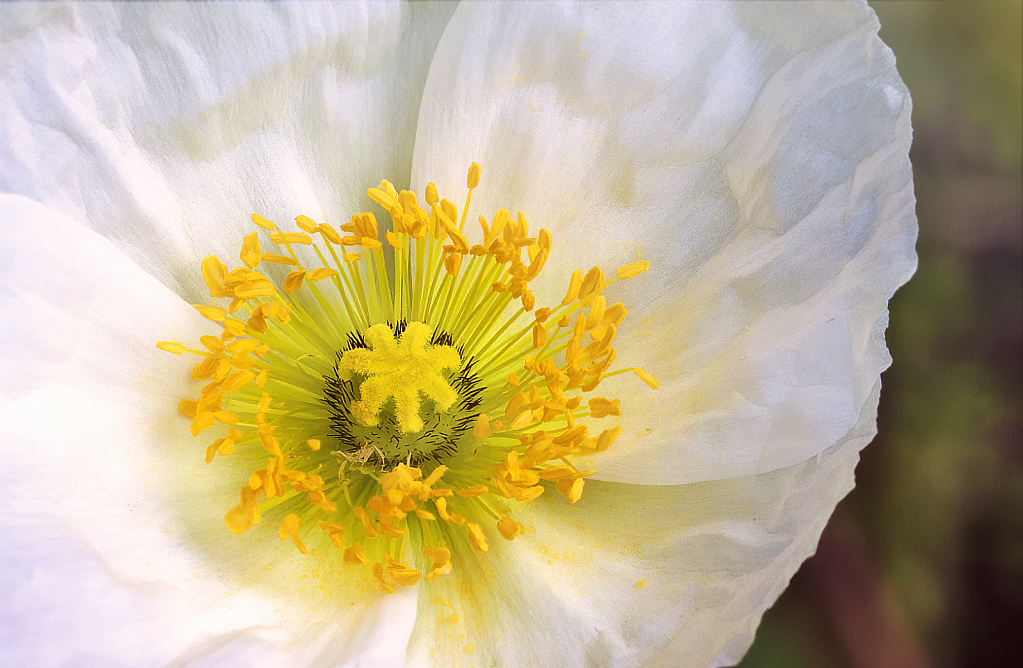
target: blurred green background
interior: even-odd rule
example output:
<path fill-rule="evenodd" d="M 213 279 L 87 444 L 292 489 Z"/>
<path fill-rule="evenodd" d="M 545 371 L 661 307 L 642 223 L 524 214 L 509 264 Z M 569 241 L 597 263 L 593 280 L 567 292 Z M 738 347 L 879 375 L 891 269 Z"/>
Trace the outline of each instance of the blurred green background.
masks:
<path fill-rule="evenodd" d="M 767 614 L 742 668 L 994 668 L 1023 666 L 1023 309 L 1023 233 L 1021 80 L 1023 19 L 1020 0 L 871 1 L 881 23 L 880 35 L 895 53 L 899 71 L 914 98 L 912 152 L 920 229 L 918 274 L 892 299 L 888 343 L 895 363 L 883 376 L 878 437 L 862 454 L 855 490 L 839 506 L 820 543 L 817 555 L 805 563 L 784 595 Z"/>

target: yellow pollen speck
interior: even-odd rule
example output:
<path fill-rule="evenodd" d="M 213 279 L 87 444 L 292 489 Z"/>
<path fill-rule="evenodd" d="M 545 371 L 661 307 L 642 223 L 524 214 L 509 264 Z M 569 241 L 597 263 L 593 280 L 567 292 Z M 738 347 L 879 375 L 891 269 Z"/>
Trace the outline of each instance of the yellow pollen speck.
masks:
<path fill-rule="evenodd" d="M 634 586 L 638 589 L 642 589 L 647 587 L 647 581 L 644 577 L 644 579 L 640 579 L 636 581 Z"/>
<path fill-rule="evenodd" d="M 476 649 L 475 645 L 471 644 L 466 644 L 463 649 L 463 651 L 467 654 L 472 654 L 474 653 Z"/>
<path fill-rule="evenodd" d="M 310 449 L 314 451 L 318 451 L 321 447 L 321 441 L 317 439 L 308 439 L 307 444 Z"/>
<path fill-rule="evenodd" d="M 399 426 L 403 432 L 419 433 L 425 426 L 419 414 L 421 393 L 434 400 L 439 412 L 447 411 L 457 398 L 457 393 L 450 387 L 442 374 L 442 370 L 457 368 L 461 362 L 457 351 L 451 346 L 433 346 L 429 344 L 431 328 L 420 321 L 407 324 L 399 344 L 395 342 L 391 328 L 383 324 L 374 325 L 367 330 L 365 337 L 372 350 L 357 348 L 347 351 L 337 365 L 338 376 L 343 380 L 350 380 L 354 374 L 367 377 L 360 387 L 362 399 L 351 404 L 352 412 L 359 421 L 366 425 L 378 425 L 380 412 L 387 400 L 393 397 Z"/>

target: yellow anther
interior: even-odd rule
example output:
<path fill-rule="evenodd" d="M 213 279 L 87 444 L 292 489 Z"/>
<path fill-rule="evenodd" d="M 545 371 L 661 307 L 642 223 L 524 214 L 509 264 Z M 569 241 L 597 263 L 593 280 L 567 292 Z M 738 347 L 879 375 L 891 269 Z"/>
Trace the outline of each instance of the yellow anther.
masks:
<path fill-rule="evenodd" d="M 228 296 L 221 293 L 228 275 L 227 268 L 214 256 L 208 256 L 201 262 L 201 272 L 207 286 L 210 290 L 212 296 L 217 297 Z"/>
<path fill-rule="evenodd" d="M 245 323 L 232 318 L 225 318 L 223 325 L 224 325 L 225 332 L 231 336 L 241 336 L 245 334 Z"/>
<path fill-rule="evenodd" d="M 329 268 L 319 268 L 309 271 L 307 278 L 310 280 L 316 282 L 329 277 L 337 276 L 340 274 L 337 270 Z"/>
<path fill-rule="evenodd" d="M 590 330 L 601 325 L 606 309 L 606 302 L 605 297 L 601 296 L 596 298 L 590 308 L 590 311 L 585 322 L 585 329 Z"/>
<path fill-rule="evenodd" d="M 434 548 L 426 548 L 421 552 L 436 563 L 441 564 L 448 562 L 450 560 L 451 556 L 450 550 L 444 547 L 438 547 Z"/>
<path fill-rule="evenodd" d="M 530 425 L 533 421 L 533 414 L 531 410 L 523 410 L 514 419 L 509 426 L 512 430 L 522 429 Z"/>
<path fill-rule="evenodd" d="M 394 593 L 394 587 L 384 578 L 384 569 L 383 564 L 378 562 L 373 565 L 372 572 L 374 577 L 385 591 L 389 593 Z"/>
<path fill-rule="evenodd" d="M 387 241 L 391 246 L 397 250 L 402 250 L 402 243 L 394 233 L 390 231 L 387 231 L 385 237 Z"/>
<path fill-rule="evenodd" d="M 315 221 L 304 215 L 300 215 L 295 218 L 296 223 L 300 229 L 307 233 L 311 234 L 316 232 L 318 227 Z"/>
<path fill-rule="evenodd" d="M 433 485 L 440 480 L 440 479 L 448 469 L 448 467 L 440 464 L 423 482 L 423 486 L 429 487 Z"/>
<path fill-rule="evenodd" d="M 269 237 L 273 243 L 283 245 L 292 244 L 311 245 L 311 236 L 302 232 L 272 232 Z"/>
<path fill-rule="evenodd" d="M 489 488 L 483 484 L 477 484 L 468 488 L 456 491 L 458 495 L 467 498 L 474 498 L 489 493 Z"/>
<path fill-rule="evenodd" d="M 570 503 L 574 504 L 580 499 L 583 491 L 584 483 L 584 478 L 566 478 L 558 481 L 556 486 L 558 491 L 567 498 Z"/>
<path fill-rule="evenodd" d="M 598 266 L 593 266 L 587 273 L 583 279 L 580 286 L 579 295 L 579 299 L 585 299 L 596 292 L 598 293 L 605 279 L 604 275 Z"/>
<path fill-rule="evenodd" d="M 371 188 L 367 190 L 367 194 L 371 199 L 393 215 L 400 215 L 401 209 L 397 192 L 393 185 L 389 181 L 383 180 L 378 188 Z"/>
<path fill-rule="evenodd" d="M 193 436 L 197 436 L 202 432 L 212 427 L 216 421 L 212 412 L 199 413 L 192 421 L 190 425 L 190 432 Z"/>
<path fill-rule="evenodd" d="M 473 189 L 477 187 L 479 183 L 481 175 L 481 165 L 476 162 L 472 162 L 467 177 L 467 186 L 469 189 Z"/>
<path fill-rule="evenodd" d="M 179 354 L 184 353 L 187 349 L 183 344 L 171 341 L 161 341 L 157 343 L 157 347 L 162 350 L 175 354 Z"/>
<path fill-rule="evenodd" d="M 335 548 L 340 549 L 344 549 L 344 526 L 340 524 L 322 521 L 317 521 L 317 527 L 327 533 L 330 541 Z"/>
<path fill-rule="evenodd" d="M 597 418 L 601 418 L 609 415 L 614 416 L 621 416 L 620 399 L 609 400 L 605 398 L 595 398 L 588 401 L 588 406 L 592 417 Z"/>
<path fill-rule="evenodd" d="M 512 540 L 524 530 L 524 526 L 509 517 L 505 517 L 497 522 L 497 529 L 506 540 Z"/>
<path fill-rule="evenodd" d="M 406 586 L 411 586 L 417 583 L 420 578 L 420 572 L 408 566 L 407 565 L 388 556 L 386 571 L 399 585 Z"/>
<path fill-rule="evenodd" d="M 573 467 L 567 466 L 555 466 L 539 471 L 538 475 L 540 479 L 551 481 L 577 477 L 576 476 L 577 471 Z"/>
<path fill-rule="evenodd" d="M 344 551 L 343 556 L 343 563 L 346 565 L 359 565 L 366 564 L 368 560 L 366 554 L 364 547 L 360 543 L 356 542 Z"/>
<path fill-rule="evenodd" d="M 335 228 L 328 224 L 319 224 L 317 227 L 318 232 L 331 244 L 342 245 L 342 238 Z"/>
<path fill-rule="evenodd" d="M 229 394 L 243 387 L 250 382 L 255 379 L 255 374 L 250 371 L 244 370 L 233 373 L 226 377 L 222 384 L 221 389 L 224 394 Z"/>
<path fill-rule="evenodd" d="M 229 529 L 231 533 L 237 535 L 245 532 L 254 525 L 259 522 L 260 517 L 260 513 L 257 505 L 245 506 L 247 505 L 240 505 L 234 507 L 225 514 L 224 523 Z"/>
<path fill-rule="evenodd" d="M 618 269 L 617 273 L 617 277 L 624 280 L 630 279 L 646 271 L 650 268 L 650 263 L 644 260 L 631 263 Z"/>
<path fill-rule="evenodd" d="M 469 533 L 469 540 L 474 549 L 480 552 L 485 552 L 489 549 L 486 538 L 481 529 L 480 526 L 474 523 L 467 523 L 466 527 Z"/>
<path fill-rule="evenodd" d="M 649 387 L 654 390 L 657 390 L 659 386 L 657 379 L 650 373 L 640 368 L 633 368 L 634 373 Z"/>
<path fill-rule="evenodd" d="M 547 340 L 547 329 L 542 325 L 538 323 L 533 326 L 533 346 L 535 349 L 539 349 L 543 348 Z"/>
<path fill-rule="evenodd" d="M 227 310 L 223 308 L 203 305 L 193 305 L 194 308 L 205 318 L 214 322 L 223 322 L 227 314 Z"/>
<path fill-rule="evenodd" d="M 262 253 L 261 258 L 262 262 L 290 266 L 297 266 L 297 262 L 293 257 L 277 254 L 272 254 Z"/>
<path fill-rule="evenodd" d="M 237 417 L 234 413 L 220 410 L 222 411 L 214 411 L 212 414 L 215 420 L 224 424 L 231 425 L 235 425 L 239 422 Z"/>
<path fill-rule="evenodd" d="M 284 293 L 289 294 L 301 288 L 304 282 L 307 272 L 305 269 L 298 269 L 289 273 L 286 277 L 281 289 Z"/>
<path fill-rule="evenodd" d="M 432 206 L 436 204 L 440 199 L 437 191 L 436 186 L 433 182 L 427 183 L 425 194 L 425 198 L 428 206 Z"/>
<path fill-rule="evenodd" d="M 451 253 L 444 257 L 444 265 L 447 273 L 453 277 L 458 275 L 462 262 L 462 256 L 457 253 Z"/>
<path fill-rule="evenodd" d="M 276 225 L 259 214 L 253 213 L 250 217 L 251 221 L 258 226 L 264 229 L 269 231 L 273 231 L 277 229 Z"/>
<path fill-rule="evenodd" d="M 583 275 L 582 271 L 577 269 L 571 274 L 570 283 L 566 296 L 562 301 L 562 305 L 567 305 L 575 301 L 579 294 L 583 279 Z"/>
<path fill-rule="evenodd" d="M 258 265 L 261 261 L 261 250 L 257 233 L 253 232 L 244 237 L 240 255 L 240 259 L 247 267 L 251 269 Z"/>
<path fill-rule="evenodd" d="M 380 534 L 379 530 L 374 525 L 363 507 L 357 507 L 353 509 L 355 514 L 363 526 L 365 530 L 367 537 L 372 538 L 378 537 Z"/>
<path fill-rule="evenodd" d="M 437 497 L 434 501 L 439 515 L 444 521 L 459 525 L 465 524 L 466 520 L 462 515 L 455 513 L 449 513 L 447 506 L 447 499 L 444 497 Z"/>
<path fill-rule="evenodd" d="M 474 426 L 473 431 L 474 436 L 479 439 L 483 439 L 488 438 L 491 434 L 491 427 L 489 419 L 486 414 L 481 414 L 477 416 Z"/>
<path fill-rule="evenodd" d="M 267 281 L 250 281 L 242 284 L 235 288 L 234 293 L 237 298 L 245 300 L 262 296 L 273 296 L 277 293 L 274 285 Z"/>
<path fill-rule="evenodd" d="M 200 336 L 200 341 L 211 353 L 221 353 L 224 349 L 224 344 L 220 338 L 208 335 Z"/>
<path fill-rule="evenodd" d="M 307 554 L 307 548 L 301 540 L 299 534 L 299 517 L 295 514 L 290 514 L 282 519 L 279 533 L 281 539 L 291 539 L 302 554 Z"/>

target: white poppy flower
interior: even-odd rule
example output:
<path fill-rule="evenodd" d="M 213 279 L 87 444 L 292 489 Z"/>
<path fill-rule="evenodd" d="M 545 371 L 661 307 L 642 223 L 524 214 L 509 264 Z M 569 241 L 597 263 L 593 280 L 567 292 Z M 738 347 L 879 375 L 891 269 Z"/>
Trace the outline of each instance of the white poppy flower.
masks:
<path fill-rule="evenodd" d="M 742 658 L 761 616 L 814 547 L 834 506 L 851 488 L 858 453 L 874 436 L 889 298 L 915 268 L 916 219 L 909 161 L 910 101 L 866 3 L 367 3 L 12 4 L 0 7 L 0 342 L 0 484 L 7 502 L 0 518 L 0 664 L 29 666 L 728 666 Z M 620 399 L 621 416 L 599 403 L 622 434 L 604 453 L 579 444 L 565 466 L 597 470 L 583 484 L 493 506 L 513 518 L 500 529 L 469 497 L 452 496 L 452 505 L 484 518 L 473 531 L 447 520 L 452 561 L 435 557 L 439 577 L 427 580 L 422 535 L 393 539 L 408 570 L 380 568 L 386 594 L 364 566 L 341 566 L 302 509 L 283 520 L 269 491 L 261 508 L 276 524 L 233 535 L 223 521 L 253 469 L 242 454 L 207 452 L 178 412 L 179 400 L 198 394 L 185 359 L 156 348 L 157 340 L 195 341 L 220 329 L 190 305 L 214 305 L 199 265 L 208 255 L 235 259 L 253 212 L 276 222 L 302 216 L 339 226 L 364 210 L 387 218 L 365 193 L 386 178 L 424 197 L 429 182 L 452 201 L 464 197 L 466 171 L 475 160 L 484 166 L 468 212 L 491 222 L 500 208 L 526 212 L 533 230 L 550 230 L 552 250 L 532 289 L 537 306 L 560 304 L 574 270 L 650 262 L 642 276 L 607 284 L 602 295 L 629 308 L 616 337 L 617 363 L 658 377 L 656 393 L 630 373 L 606 377 L 598 396 Z M 293 327 L 291 370 L 323 340 L 341 350 L 329 329 L 347 322 L 342 305 L 324 289 L 326 306 Z M 452 400 L 434 376 L 409 375 L 443 409 Z M 365 351 L 338 363 L 338 375 L 376 364 Z M 353 470 L 386 454 L 368 449 L 343 453 Z M 399 432 L 416 433 L 424 408 L 411 407 Z M 370 401 L 352 422 L 368 427 L 382 415 Z M 439 352 L 429 364 L 446 374 L 461 361 Z M 348 520 L 338 523 L 353 536 L 370 532 Z M 495 497 L 498 474 L 478 480 Z M 543 243 L 522 241 L 532 261 Z M 312 292 L 297 292 L 293 305 L 310 304 Z M 517 426 L 530 434 L 540 411 Z M 249 484 L 266 492 L 270 473 Z M 484 237 L 470 222 L 469 243 Z M 453 312 L 463 324 L 482 316 Z"/>

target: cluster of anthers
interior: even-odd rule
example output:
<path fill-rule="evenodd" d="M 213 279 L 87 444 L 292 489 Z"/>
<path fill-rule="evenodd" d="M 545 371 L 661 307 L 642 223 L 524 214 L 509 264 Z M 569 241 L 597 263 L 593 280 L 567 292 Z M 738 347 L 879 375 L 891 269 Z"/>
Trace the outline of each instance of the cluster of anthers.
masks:
<path fill-rule="evenodd" d="M 177 342 L 159 342 L 164 351 L 199 355 L 191 378 L 206 382 L 197 399 L 179 402 L 194 437 L 218 426 L 227 430 L 206 448 L 206 463 L 231 455 L 254 471 L 240 488 L 240 501 L 223 518 L 231 533 L 242 534 L 268 516 L 280 525 L 279 535 L 306 555 L 309 545 L 324 554 L 337 554 L 345 566 L 371 565 L 371 572 L 386 591 L 451 573 L 454 555 L 465 546 L 486 553 L 490 530 L 511 541 L 525 529 L 514 517 L 516 505 L 534 500 L 551 487 L 575 504 L 593 470 L 578 470 L 572 456 L 604 452 L 622 431 L 617 424 L 592 432 L 597 422 L 621 415 L 619 401 L 592 394 L 606 377 L 632 371 L 654 390 L 657 380 L 640 368 L 614 369 L 616 331 L 627 314 L 623 303 L 607 304 L 602 292 L 613 280 L 632 278 L 649 268 L 644 260 L 622 267 L 610 279 L 597 267 L 573 273 L 561 303 L 535 309 L 530 283 L 539 276 L 551 251 L 552 237 L 545 229 L 530 237 L 526 217 L 499 210 L 490 224 L 480 215 L 481 243 L 471 245 L 463 233 L 465 218 L 481 170 L 474 162 L 467 179 L 469 191 L 461 213 L 429 183 L 425 192 L 428 213 L 410 190 L 399 192 L 386 180 L 367 194 L 390 215 L 392 226 L 381 242 L 374 213 L 358 213 L 339 230 L 301 215 L 295 219 L 300 231 L 287 232 L 255 213 L 251 220 L 261 229 L 243 237 L 240 267 L 229 269 L 213 255 L 202 261 L 201 272 L 214 300 L 230 300 L 227 306 L 197 305 L 198 313 L 221 326 L 221 334 L 199 337 L 203 349 L 189 349 Z M 278 252 L 263 252 L 266 241 Z"/>

